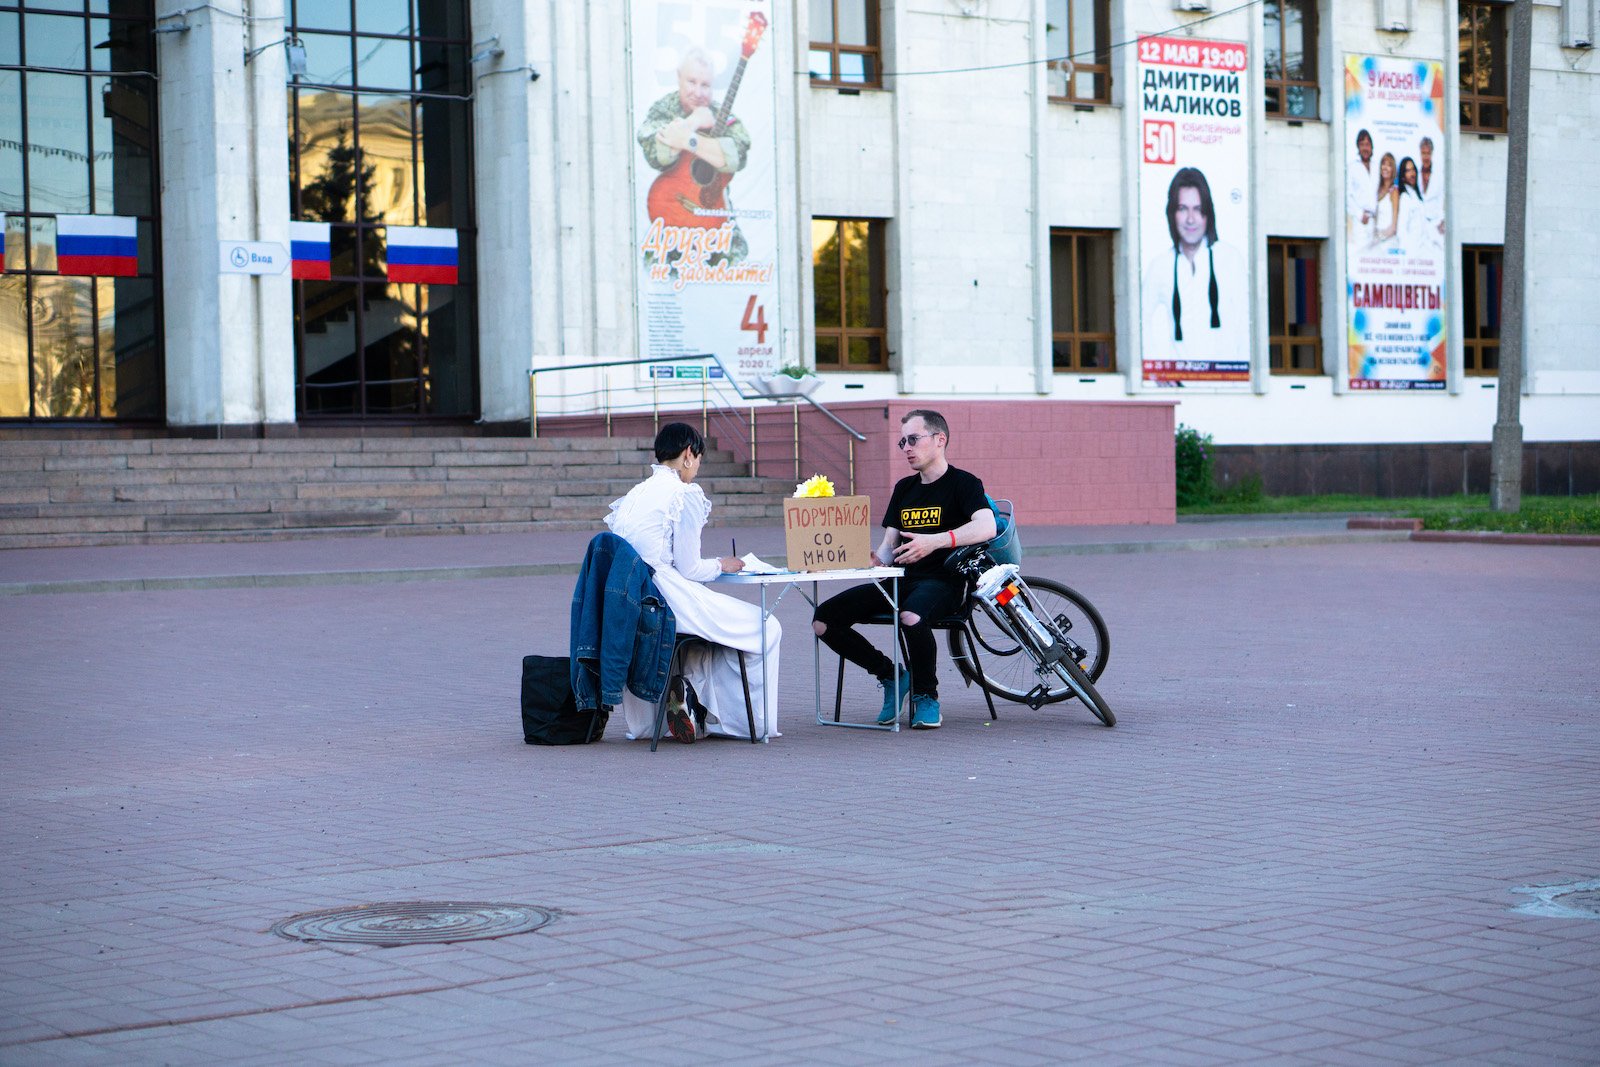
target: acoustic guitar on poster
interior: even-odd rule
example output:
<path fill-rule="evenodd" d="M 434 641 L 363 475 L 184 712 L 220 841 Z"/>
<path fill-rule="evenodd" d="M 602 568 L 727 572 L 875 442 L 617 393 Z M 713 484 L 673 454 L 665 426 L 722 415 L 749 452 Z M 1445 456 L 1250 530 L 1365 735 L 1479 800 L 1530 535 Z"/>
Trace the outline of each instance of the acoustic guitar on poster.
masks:
<path fill-rule="evenodd" d="M 719 171 L 690 151 L 682 150 L 675 161 L 656 178 L 647 195 L 647 213 L 652 220 L 660 219 L 666 226 L 720 228 L 727 219 L 725 191 L 733 175 Z M 740 60 L 714 122 L 705 135 L 713 138 L 722 136 L 726 130 L 733 103 L 749 60 L 768 24 L 765 16 L 758 11 L 750 14 L 742 44 Z"/>

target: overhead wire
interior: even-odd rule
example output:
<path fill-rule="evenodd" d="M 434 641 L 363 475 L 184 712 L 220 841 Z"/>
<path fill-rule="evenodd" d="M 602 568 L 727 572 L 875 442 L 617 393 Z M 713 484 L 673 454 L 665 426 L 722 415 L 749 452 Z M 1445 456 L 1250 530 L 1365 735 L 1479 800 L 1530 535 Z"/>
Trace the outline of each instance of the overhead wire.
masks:
<path fill-rule="evenodd" d="M 1113 43 L 1103 48 L 1093 48 L 1062 56 L 977 66 L 908 71 L 883 71 L 883 79 L 970 73 L 1064 63 L 1073 64 L 1079 60 L 1117 51 L 1136 44 L 1144 36 L 1163 36 L 1186 30 L 1263 4 L 1266 0 L 1246 0 L 1236 6 L 1163 29 L 1153 33 Z"/>

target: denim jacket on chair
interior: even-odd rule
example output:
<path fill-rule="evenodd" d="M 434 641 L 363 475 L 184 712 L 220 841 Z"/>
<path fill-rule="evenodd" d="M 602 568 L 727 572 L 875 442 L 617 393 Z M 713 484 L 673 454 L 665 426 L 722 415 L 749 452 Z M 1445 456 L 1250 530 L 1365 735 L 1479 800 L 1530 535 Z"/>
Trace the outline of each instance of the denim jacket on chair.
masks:
<path fill-rule="evenodd" d="M 675 619 L 653 581 L 653 571 L 624 539 L 606 531 L 590 541 L 577 581 L 571 605 L 571 683 L 578 710 L 620 704 L 624 686 L 643 700 L 658 702 L 666 686 L 675 639 Z"/>

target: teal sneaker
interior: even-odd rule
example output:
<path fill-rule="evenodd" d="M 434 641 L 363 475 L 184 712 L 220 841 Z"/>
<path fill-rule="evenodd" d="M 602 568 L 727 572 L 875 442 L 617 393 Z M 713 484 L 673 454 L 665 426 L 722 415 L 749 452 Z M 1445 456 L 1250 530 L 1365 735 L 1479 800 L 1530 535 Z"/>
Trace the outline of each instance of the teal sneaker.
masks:
<path fill-rule="evenodd" d="M 882 709 L 877 719 L 878 725 L 889 725 L 895 723 L 899 715 L 901 705 L 904 703 L 909 692 L 911 683 L 909 671 L 900 671 L 899 684 L 895 685 L 893 679 L 878 682 L 884 690 L 884 699 Z"/>
<path fill-rule="evenodd" d="M 941 710 L 938 698 L 923 694 L 912 694 L 911 699 L 911 729 L 938 729 L 942 724 Z"/>

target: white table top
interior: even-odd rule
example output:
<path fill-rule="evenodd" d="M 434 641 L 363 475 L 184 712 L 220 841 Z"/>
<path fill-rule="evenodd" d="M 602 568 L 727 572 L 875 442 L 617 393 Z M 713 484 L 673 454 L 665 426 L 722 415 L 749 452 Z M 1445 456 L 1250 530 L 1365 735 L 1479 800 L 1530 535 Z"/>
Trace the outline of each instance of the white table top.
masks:
<path fill-rule="evenodd" d="M 732 584 L 764 585 L 846 580 L 863 581 L 904 576 L 904 569 L 900 567 L 873 567 L 847 569 L 812 571 L 782 571 L 769 574 L 723 573 L 713 581 Z"/>

